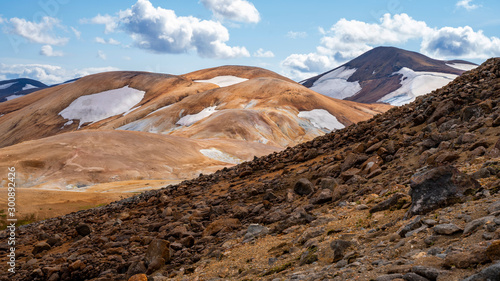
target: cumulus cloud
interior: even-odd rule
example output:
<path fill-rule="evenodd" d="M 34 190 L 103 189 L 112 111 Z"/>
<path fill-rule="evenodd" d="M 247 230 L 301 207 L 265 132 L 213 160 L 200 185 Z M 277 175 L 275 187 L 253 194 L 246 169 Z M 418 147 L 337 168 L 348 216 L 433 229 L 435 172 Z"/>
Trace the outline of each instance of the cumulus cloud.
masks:
<path fill-rule="evenodd" d="M 95 42 L 102 44 L 117 45 L 121 44 L 120 43 L 120 42 L 112 38 L 106 40 L 106 39 L 100 37 L 96 37 L 95 40 Z"/>
<path fill-rule="evenodd" d="M 394 45 L 403 44 L 410 40 L 419 40 L 421 44 L 420 53 L 439 59 L 481 59 L 500 55 L 500 38 L 485 36 L 481 30 L 475 31 L 470 27 L 447 27 L 437 28 L 429 27 L 424 21 L 418 21 L 403 13 L 394 15 L 384 14 L 379 23 L 368 23 L 360 21 L 341 19 L 328 30 L 323 30 L 320 45 L 316 47 L 316 52 L 307 54 L 294 54 L 286 58 L 282 63 L 283 73 L 295 79 L 301 79 L 308 74 L 315 75 L 340 65 L 379 45 Z"/>
<path fill-rule="evenodd" d="M 423 38 L 421 49 L 422 52 L 436 58 L 478 58 L 485 59 L 491 57 L 500 55 L 500 39 L 496 37 L 486 37 L 481 30 L 476 32 L 469 26 L 455 28 L 445 27 L 440 29 Z"/>
<path fill-rule="evenodd" d="M 41 19 L 41 21 L 37 23 L 28 21 L 24 19 L 17 18 L 5 19 L 1 21 L 6 25 L 4 31 L 11 34 L 18 35 L 32 42 L 41 44 L 58 45 L 65 45 L 69 40 L 69 38 L 60 37 L 55 34 L 54 29 L 64 29 L 64 27 L 60 24 L 60 20 L 50 17 L 46 16 Z"/>
<path fill-rule="evenodd" d="M 107 55 L 101 50 L 98 50 L 98 52 L 97 57 L 103 60 L 106 60 L 107 59 Z"/>
<path fill-rule="evenodd" d="M 207 9 L 211 10 L 216 18 L 223 20 L 225 19 L 239 22 L 256 23 L 260 22 L 260 15 L 258 11 L 253 4 L 245 0 L 201 0 L 201 2 Z"/>
<path fill-rule="evenodd" d="M 97 73 L 109 71 L 115 71 L 119 69 L 112 67 L 90 68 L 68 70 L 59 66 L 42 64 L 15 64 L 11 65 L 0 63 L 0 77 L 6 77 L 2 80 L 20 78 L 29 78 L 37 80 L 50 85 L 64 82 L 73 79 Z"/>
<path fill-rule="evenodd" d="M 271 58 L 275 56 L 273 52 L 271 51 L 265 51 L 261 48 L 259 48 L 253 55 L 254 57 L 267 58 Z"/>
<path fill-rule="evenodd" d="M 103 15 L 98 14 L 98 15 L 91 19 L 82 19 L 81 18 L 80 23 L 85 24 L 100 24 L 105 25 L 105 32 L 106 34 L 114 32 L 117 29 L 118 25 L 118 18 L 107 14 Z"/>
<path fill-rule="evenodd" d="M 143 49 L 158 53 L 185 53 L 191 50 L 195 50 L 199 56 L 209 58 L 223 58 L 248 57 L 251 55 L 245 47 L 234 47 L 228 46 L 225 42 L 229 41 L 229 31 L 219 22 L 199 19 L 191 16 L 177 16 L 173 10 L 164 9 L 160 7 L 156 8 L 147 0 L 138 0 L 138 2 L 129 9 L 120 12 L 120 24 L 124 31 L 130 34 L 136 46 Z"/>
<path fill-rule="evenodd" d="M 307 37 L 307 33 L 305 32 L 301 32 L 289 31 L 286 35 L 286 37 L 293 39 L 296 39 L 303 38 Z"/>
<path fill-rule="evenodd" d="M 471 4 L 472 0 L 461 0 L 456 3 L 456 7 L 463 8 L 469 11 L 472 10 L 479 8 L 480 6 L 475 4 Z"/>
<path fill-rule="evenodd" d="M 51 45 L 45 45 L 41 47 L 40 54 L 41 55 L 49 57 L 60 57 L 64 56 L 64 53 L 61 51 L 54 51 Z"/>

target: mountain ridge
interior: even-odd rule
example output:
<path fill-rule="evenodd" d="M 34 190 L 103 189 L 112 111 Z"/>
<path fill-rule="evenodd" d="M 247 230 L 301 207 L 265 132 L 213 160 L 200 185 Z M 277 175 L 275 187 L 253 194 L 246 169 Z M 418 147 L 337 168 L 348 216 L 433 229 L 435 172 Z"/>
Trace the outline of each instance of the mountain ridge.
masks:
<path fill-rule="evenodd" d="M 377 47 L 342 65 L 336 68 L 300 82 L 303 85 L 326 95 L 353 101 L 369 103 L 386 101 L 385 97 L 401 88 L 403 79 L 402 74 L 397 72 L 404 68 L 409 69 L 418 74 L 418 72 L 451 74 L 455 77 L 462 74 L 464 70 L 458 69 L 451 66 L 458 63 L 462 64 L 475 65 L 468 62 L 459 60 L 445 61 L 436 60 L 425 56 L 419 53 L 405 50 L 393 47 Z M 343 82 L 333 80 L 337 75 L 341 79 L 345 79 L 345 81 L 350 87 L 348 93 L 341 93 L 341 90 L 328 90 L 336 87 L 335 82 Z M 326 84 L 329 78 L 332 81 L 330 85 Z M 444 86 L 446 81 L 439 83 L 439 85 Z M 323 80 L 323 85 L 319 83 L 322 78 L 327 80 Z M 346 73 L 347 77 L 343 77 L 341 73 Z M 448 82 L 454 79 L 449 78 Z M 412 94 L 410 89 L 408 94 Z M 433 90 L 440 87 L 434 87 Z M 336 75 L 336 71 L 340 73 Z"/>

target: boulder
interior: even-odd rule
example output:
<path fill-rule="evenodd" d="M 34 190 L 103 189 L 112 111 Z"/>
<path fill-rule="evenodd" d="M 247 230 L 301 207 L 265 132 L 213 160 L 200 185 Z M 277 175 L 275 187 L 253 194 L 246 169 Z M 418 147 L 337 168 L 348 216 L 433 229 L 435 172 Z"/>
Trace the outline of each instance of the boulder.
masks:
<path fill-rule="evenodd" d="M 471 194 L 481 187 L 478 182 L 466 174 L 462 173 L 452 166 L 443 166 L 435 168 L 430 168 L 426 167 L 416 173 L 411 177 L 410 184 L 410 190 L 409 194 L 413 200 L 407 215 L 412 216 L 418 214 L 425 214 L 436 209 L 454 204 L 463 200 L 466 195 Z"/>
<path fill-rule="evenodd" d="M 169 261 L 171 259 L 171 255 L 169 247 L 170 247 L 170 243 L 168 241 L 160 239 L 155 239 L 153 240 L 152 240 L 147 249 L 144 260 L 145 260 L 146 264 L 151 264 L 154 260 L 158 258 L 162 258 L 166 261 Z"/>
<path fill-rule="evenodd" d="M 313 192 L 314 188 L 314 186 L 309 180 L 305 178 L 301 178 L 295 183 L 294 188 L 295 193 L 302 196 L 304 195 L 308 195 Z"/>

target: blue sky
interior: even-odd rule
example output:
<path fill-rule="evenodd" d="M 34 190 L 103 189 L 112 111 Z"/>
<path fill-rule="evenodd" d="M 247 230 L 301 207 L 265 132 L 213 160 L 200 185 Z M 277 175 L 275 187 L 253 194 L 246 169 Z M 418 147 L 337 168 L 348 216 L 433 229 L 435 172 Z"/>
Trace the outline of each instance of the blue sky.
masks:
<path fill-rule="evenodd" d="M 394 46 L 423 53 L 434 58 L 445 59 L 464 59 L 479 63 L 492 56 L 500 56 L 500 2 L 491 0 L 461 0 L 439 1 L 395 0 L 332 1 L 258 0 L 124 0 L 117 1 L 36 0 L 0 1 L 0 80 L 21 77 L 33 78 L 50 84 L 93 73 L 112 70 L 134 70 L 181 74 L 204 68 L 230 64 L 260 66 L 298 80 L 329 70 L 377 46 Z"/>

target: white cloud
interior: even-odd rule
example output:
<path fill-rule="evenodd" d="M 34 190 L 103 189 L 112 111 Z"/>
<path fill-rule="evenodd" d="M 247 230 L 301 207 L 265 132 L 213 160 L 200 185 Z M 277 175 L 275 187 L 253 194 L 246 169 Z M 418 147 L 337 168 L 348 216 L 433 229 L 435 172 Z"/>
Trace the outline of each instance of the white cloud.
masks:
<path fill-rule="evenodd" d="M 232 47 L 225 44 L 229 39 L 229 31 L 219 22 L 199 19 L 191 16 L 177 16 L 173 10 L 164 9 L 160 7 L 156 8 L 147 0 L 139 0 L 130 9 L 120 12 L 120 25 L 126 32 L 130 34 L 136 46 L 143 49 L 158 53 L 185 53 L 191 50 L 196 50 L 199 56 L 209 58 L 223 58 L 248 57 L 251 55 L 245 47 Z"/>
<path fill-rule="evenodd" d="M 106 39 L 100 37 L 96 37 L 95 40 L 95 42 L 103 44 L 118 45 L 120 44 L 120 42 L 112 38 L 106 40 Z"/>
<path fill-rule="evenodd" d="M 18 35 L 32 42 L 41 44 L 60 45 L 65 45 L 69 40 L 69 38 L 65 38 L 59 37 L 53 33 L 55 28 L 63 29 L 64 27 L 60 24 L 60 20 L 50 17 L 43 17 L 41 21 L 37 23 L 31 22 L 24 19 L 16 18 L 12 18 L 8 20 L 2 20 L 6 27 L 4 31 L 8 33 Z"/>
<path fill-rule="evenodd" d="M 303 38 L 307 37 L 307 33 L 305 32 L 301 32 L 289 31 L 286 35 L 286 37 L 293 39 L 296 39 Z"/>
<path fill-rule="evenodd" d="M 315 75 L 340 65 L 379 45 L 401 45 L 410 40 L 419 40 L 421 44 L 420 52 L 431 57 L 443 59 L 481 59 L 500 55 L 500 38 L 485 36 L 481 30 L 475 31 L 470 27 L 452 27 L 432 28 L 422 21 L 418 21 L 403 13 L 394 15 L 384 14 L 379 23 L 368 23 L 360 21 L 341 19 L 328 30 L 323 30 L 323 36 L 320 41 L 320 45 L 316 48 L 316 52 L 307 54 L 293 54 L 285 59 L 282 63 L 283 73 L 295 79 L 302 79 L 307 74 Z"/>
<path fill-rule="evenodd" d="M 258 23 L 260 20 L 260 15 L 258 11 L 253 4 L 245 0 L 203 0 L 199 1 L 208 9 L 211 10 L 216 18 L 223 20 L 225 19 L 234 21 L 252 23 Z"/>
<path fill-rule="evenodd" d="M 472 10 L 476 9 L 480 7 L 480 5 L 473 4 L 469 4 L 473 1 L 471 0 L 461 0 L 456 3 L 456 7 L 463 8 L 469 11 Z"/>
<path fill-rule="evenodd" d="M 273 52 L 271 51 L 265 51 L 261 48 L 259 48 L 253 55 L 254 57 L 267 58 L 271 58 L 275 56 Z"/>
<path fill-rule="evenodd" d="M 500 55 L 500 39 L 496 37 L 486 37 L 481 30 L 476 32 L 469 26 L 455 28 L 451 27 L 446 27 L 439 29 L 425 37 L 423 39 L 421 47 L 421 52 L 436 58 L 440 58 L 447 59 L 447 58 L 484 59 Z"/>
<path fill-rule="evenodd" d="M 107 59 L 107 55 L 101 50 L 98 50 L 98 52 L 97 57 L 103 60 L 106 60 Z"/>
<path fill-rule="evenodd" d="M 117 29 L 118 25 L 118 18 L 105 14 L 107 15 L 102 15 L 98 14 L 98 15 L 91 19 L 82 19 L 81 18 L 80 23 L 84 24 L 88 23 L 95 24 L 101 24 L 105 25 L 105 32 L 106 34 L 114 32 Z"/>
<path fill-rule="evenodd" d="M 49 57 L 60 57 L 64 56 L 64 53 L 61 51 L 54 51 L 51 45 L 45 45 L 41 47 L 40 54 L 41 55 Z"/>
<path fill-rule="evenodd" d="M 47 84 L 55 84 L 96 73 L 119 70 L 114 67 L 89 68 L 69 70 L 59 66 L 39 64 L 19 64 L 9 65 L 0 63 L 0 77 L 4 77 L 9 79 L 22 78 L 29 78 L 37 80 Z"/>
<path fill-rule="evenodd" d="M 307 54 L 293 54 L 287 57 L 281 64 L 285 71 L 285 75 L 294 78 L 292 79 L 302 80 L 308 78 L 335 66 L 335 60 L 328 56 L 315 53 L 311 53 Z"/>
<path fill-rule="evenodd" d="M 79 39 L 81 38 L 81 32 L 76 29 L 77 28 L 71 27 L 71 29 L 75 35 L 76 38 Z"/>

